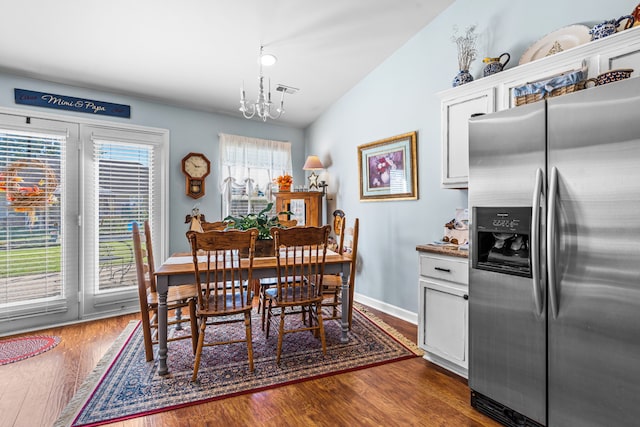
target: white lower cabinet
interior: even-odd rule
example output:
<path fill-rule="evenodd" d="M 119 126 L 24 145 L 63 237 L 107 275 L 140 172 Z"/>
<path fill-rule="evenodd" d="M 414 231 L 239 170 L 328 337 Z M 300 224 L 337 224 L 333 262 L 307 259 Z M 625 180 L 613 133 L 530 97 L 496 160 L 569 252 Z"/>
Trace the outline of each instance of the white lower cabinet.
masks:
<path fill-rule="evenodd" d="M 466 378 L 468 374 L 468 260 L 463 258 L 425 253 L 420 253 L 420 303 L 418 337 L 419 346 L 426 351 L 424 358 Z"/>

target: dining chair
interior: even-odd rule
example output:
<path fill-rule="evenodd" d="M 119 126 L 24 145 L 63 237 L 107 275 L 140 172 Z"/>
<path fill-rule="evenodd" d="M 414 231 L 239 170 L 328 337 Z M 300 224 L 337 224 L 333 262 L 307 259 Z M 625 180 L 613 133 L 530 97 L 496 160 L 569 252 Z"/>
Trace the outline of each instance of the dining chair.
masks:
<path fill-rule="evenodd" d="M 356 218 L 353 226 L 345 230 L 345 220 L 342 221 L 342 230 L 340 240 L 340 246 L 337 253 L 350 256 L 351 260 L 349 277 L 348 281 L 349 287 L 349 308 L 348 317 L 349 329 L 351 329 L 352 323 L 353 304 L 355 280 L 357 264 L 358 237 L 359 233 L 359 218 Z M 342 307 L 341 296 L 342 277 L 339 275 L 325 275 L 323 279 L 323 293 L 324 297 L 322 307 L 331 307 L 331 315 L 324 317 L 324 320 L 341 319 L 341 315 L 338 311 L 338 307 Z"/>
<path fill-rule="evenodd" d="M 139 225 L 133 221 L 132 230 L 132 235 L 135 260 L 140 308 L 146 360 L 149 361 L 153 360 L 153 344 L 157 344 L 158 322 L 157 316 L 158 306 L 158 294 L 156 290 L 155 269 L 150 228 L 148 221 L 144 221 L 145 244 L 143 248 Z M 168 341 L 172 341 L 191 338 L 194 354 L 196 350 L 198 329 L 196 315 L 196 301 L 198 293 L 194 283 L 187 285 L 173 286 L 168 289 L 167 302 L 168 310 L 176 310 L 176 316 L 168 321 L 168 325 L 177 325 L 189 321 L 191 326 L 190 334 L 176 336 L 168 338 Z M 182 319 L 179 312 L 185 307 L 189 307 L 189 319 Z"/>
<path fill-rule="evenodd" d="M 215 230 L 201 233 L 193 232 L 186 233 L 191 245 L 196 283 L 203 290 L 198 295 L 197 315 L 200 326 L 192 381 L 196 381 L 202 353 L 204 347 L 246 342 L 248 358 L 249 370 L 254 371 L 251 325 L 252 293 L 248 285 L 251 281 L 255 247 L 258 231 L 254 229 L 244 231 L 238 230 Z M 212 326 L 245 322 L 245 339 L 236 339 L 230 338 L 206 341 L 205 336 L 207 326 Z M 248 263 L 241 265 L 240 251 L 248 250 Z"/>
<path fill-rule="evenodd" d="M 323 297 L 322 290 L 322 279 L 324 272 L 327 243 L 330 230 L 330 226 L 316 227 L 271 228 L 271 232 L 276 248 L 277 270 L 277 283 L 276 287 L 266 289 L 265 294 L 267 318 L 266 335 L 268 339 L 272 321 L 279 318 L 276 363 L 280 364 L 284 335 L 297 332 L 312 331 L 316 337 L 319 336 L 322 344 L 323 354 L 326 354 L 326 345 L 321 307 Z M 285 316 L 302 314 L 302 322 L 285 325 Z M 308 321 L 304 318 L 309 315 Z"/>
<path fill-rule="evenodd" d="M 333 221 L 333 228 L 335 239 L 336 239 L 335 246 L 332 250 L 336 250 L 338 253 L 342 253 L 342 249 L 344 242 L 344 235 L 345 223 L 344 219 L 345 215 L 344 211 L 337 209 L 332 214 L 334 218 Z"/>
<path fill-rule="evenodd" d="M 200 221 L 201 225 L 202 231 L 206 232 L 209 231 L 223 231 L 227 228 L 229 224 L 226 222 L 222 221 L 208 222 L 204 221 Z"/>
<path fill-rule="evenodd" d="M 267 288 L 275 286 L 278 280 L 274 277 L 275 278 L 265 278 L 259 279 L 258 302 L 257 313 L 263 313 L 262 320 L 262 328 L 264 331 L 265 321 L 265 316 L 262 310 L 264 306 L 265 298 L 264 292 Z M 279 220 L 280 225 L 285 228 L 288 228 L 297 226 L 298 220 L 294 219 L 292 220 Z"/>
<path fill-rule="evenodd" d="M 279 220 L 280 225 L 285 228 L 289 228 L 292 227 L 297 226 L 298 221 L 297 219 L 293 219 L 291 220 Z"/>

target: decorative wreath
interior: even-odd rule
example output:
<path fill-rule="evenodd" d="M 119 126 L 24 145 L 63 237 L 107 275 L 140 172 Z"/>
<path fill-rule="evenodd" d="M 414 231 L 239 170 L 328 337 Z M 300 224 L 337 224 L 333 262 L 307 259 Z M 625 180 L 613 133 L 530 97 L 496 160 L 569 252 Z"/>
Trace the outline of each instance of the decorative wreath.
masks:
<path fill-rule="evenodd" d="M 27 212 L 31 218 L 32 222 L 36 222 L 35 209 L 45 207 L 58 201 L 54 194 L 58 186 L 58 181 L 55 173 L 45 162 L 38 160 L 32 159 L 25 161 L 16 161 L 11 163 L 7 168 L 5 173 L 0 173 L 0 191 L 6 191 L 6 200 L 9 201 L 14 211 L 19 212 Z"/>

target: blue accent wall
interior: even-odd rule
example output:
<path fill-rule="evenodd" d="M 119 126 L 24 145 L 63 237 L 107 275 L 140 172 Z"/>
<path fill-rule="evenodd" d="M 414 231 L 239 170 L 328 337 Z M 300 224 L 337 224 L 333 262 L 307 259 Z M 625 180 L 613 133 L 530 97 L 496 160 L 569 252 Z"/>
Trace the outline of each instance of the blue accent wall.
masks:
<path fill-rule="evenodd" d="M 92 90 L 7 74 L 0 72 L 0 106 L 16 111 L 37 114 L 53 114 L 69 117 L 69 120 L 97 120 L 108 122 L 168 129 L 170 133 L 169 188 L 170 193 L 169 214 L 169 252 L 188 251 L 188 243 L 185 236 L 187 226 L 183 221 L 196 203 L 207 218 L 218 219 L 221 214 L 221 196 L 219 188 L 219 173 L 217 165 L 219 145 L 218 133 L 235 134 L 259 138 L 290 141 L 292 145 L 292 159 L 294 166 L 294 181 L 299 183 L 305 181 L 304 172 L 301 168 L 305 158 L 303 130 L 279 125 L 275 122 L 265 122 L 193 110 L 152 102 L 134 97 Z M 87 114 L 73 111 L 58 111 L 35 106 L 14 104 L 14 87 L 36 91 L 61 94 L 71 97 L 97 100 L 131 106 L 131 119 L 109 116 L 87 117 Z M 212 161 L 212 171 L 206 180 L 206 196 L 196 200 L 185 195 L 185 179 L 181 169 L 181 160 L 188 152 L 202 152 Z"/>
<path fill-rule="evenodd" d="M 418 256 L 414 247 L 442 238 L 445 224 L 454 217 L 456 208 L 467 207 L 467 190 L 440 189 L 441 160 L 439 92 L 451 88 L 451 83 L 458 70 L 456 45 L 451 40 L 456 25 L 460 36 L 469 25 L 477 24 L 478 56 L 470 70 L 476 80 L 482 77 L 483 57 L 509 52 L 512 58 L 506 69 L 517 66 L 520 57 L 529 46 L 546 34 L 571 24 L 591 25 L 631 13 L 638 1 L 618 0 L 607 2 L 588 0 L 555 1 L 543 0 L 535 3 L 516 0 L 456 0 L 453 4 L 342 97 L 305 131 L 307 153 L 317 154 L 326 166 L 330 193 L 335 193 L 335 201 L 329 203 L 329 211 L 337 207 L 345 211 L 348 221 L 360 217 L 359 250 L 361 261 L 356 282 L 356 292 L 384 305 L 405 310 L 409 316 L 418 312 Z M 418 132 L 418 163 L 419 201 L 360 202 L 357 146 L 414 130 Z"/>
<path fill-rule="evenodd" d="M 292 141 L 293 147 L 294 181 L 305 182 L 302 169 L 306 154 L 317 154 L 327 168 L 325 173 L 333 199 L 328 202 L 329 212 L 338 207 L 346 212 L 349 223 L 356 217 L 360 218 L 360 263 L 355 292 L 410 319 L 416 319 L 418 308 L 418 257 L 414 247 L 442 237 L 443 225 L 454 217 L 456 207 L 467 207 L 467 191 L 440 189 L 440 103 L 437 93 L 451 87 L 451 82 L 458 70 L 456 48 L 451 38 L 455 24 L 462 32 L 468 25 L 477 24 L 478 57 L 470 69 L 475 78 L 480 78 L 483 57 L 509 52 L 512 58 L 507 68 L 514 67 L 527 47 L 548 33 L 565 26 L 580 23 L 590 25 L 631 13 L 638 1 L 627 0 L 580 0 L 560 1 L 542 0 L 534 3 L 520 0 L 456 0 L 453 4 L 335 103 L 314 123 L 304 130 L 228 116 L 155 103 L 135 97 L 58 84 L 0 72 L 0 107 L 40 112 L 43 108 L 14 105 L 14 88 L 56 93 L 131 106 L 131 119 L 103 116 L 100 120 L 170 129 L 171 135 L 170 160 L 170 251 L 186 250 L 183 220 L 196 202 L 184 195 L 184 178 L 180 170 L 180 159 L 190 151 L 204 152 L 214 163 L 218 155 L 218 133 L 238 134 L 252 137 Z M 359 202 L 357 146 L 414 130 L 418 131 L 419 201 Z M 207 180 L 207 195 L 197 201 L 203 213 L 220 214 L 219 174 L 216 167 Z M 86 118 L 86 114 L 64 111 L 64 115 Z"/>

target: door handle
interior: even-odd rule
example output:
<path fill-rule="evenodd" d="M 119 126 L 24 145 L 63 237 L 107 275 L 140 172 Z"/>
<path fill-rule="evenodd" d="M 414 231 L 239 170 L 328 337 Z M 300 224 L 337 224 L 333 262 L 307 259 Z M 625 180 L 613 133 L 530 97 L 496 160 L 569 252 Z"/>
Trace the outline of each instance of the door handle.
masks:
<path fill-rule="evenodd" d="M 556 220 L 557 202 L 558 172 L 556 167 L 553 167 L 551 173 L 548 196 L 547 229 L 546 237 L 547 245 L 547 268 L 549 292 L 549 301 L 553 319 L 557 319 L 558 310 L 556 274 L 555 264 L 556 256 Z"/>
<path fill-rule="evenodd" d="M 536 315 L 541 316 L 543 308 L 542 299 L 542 289 L 540 275 L 540 203 L 542 191 L 543 175 L 542 169 L 538 168 L 536 172 L 535 183 L 532 202 L 531 227 L 531 239 L 530 243 L 533 295 Z"/>

